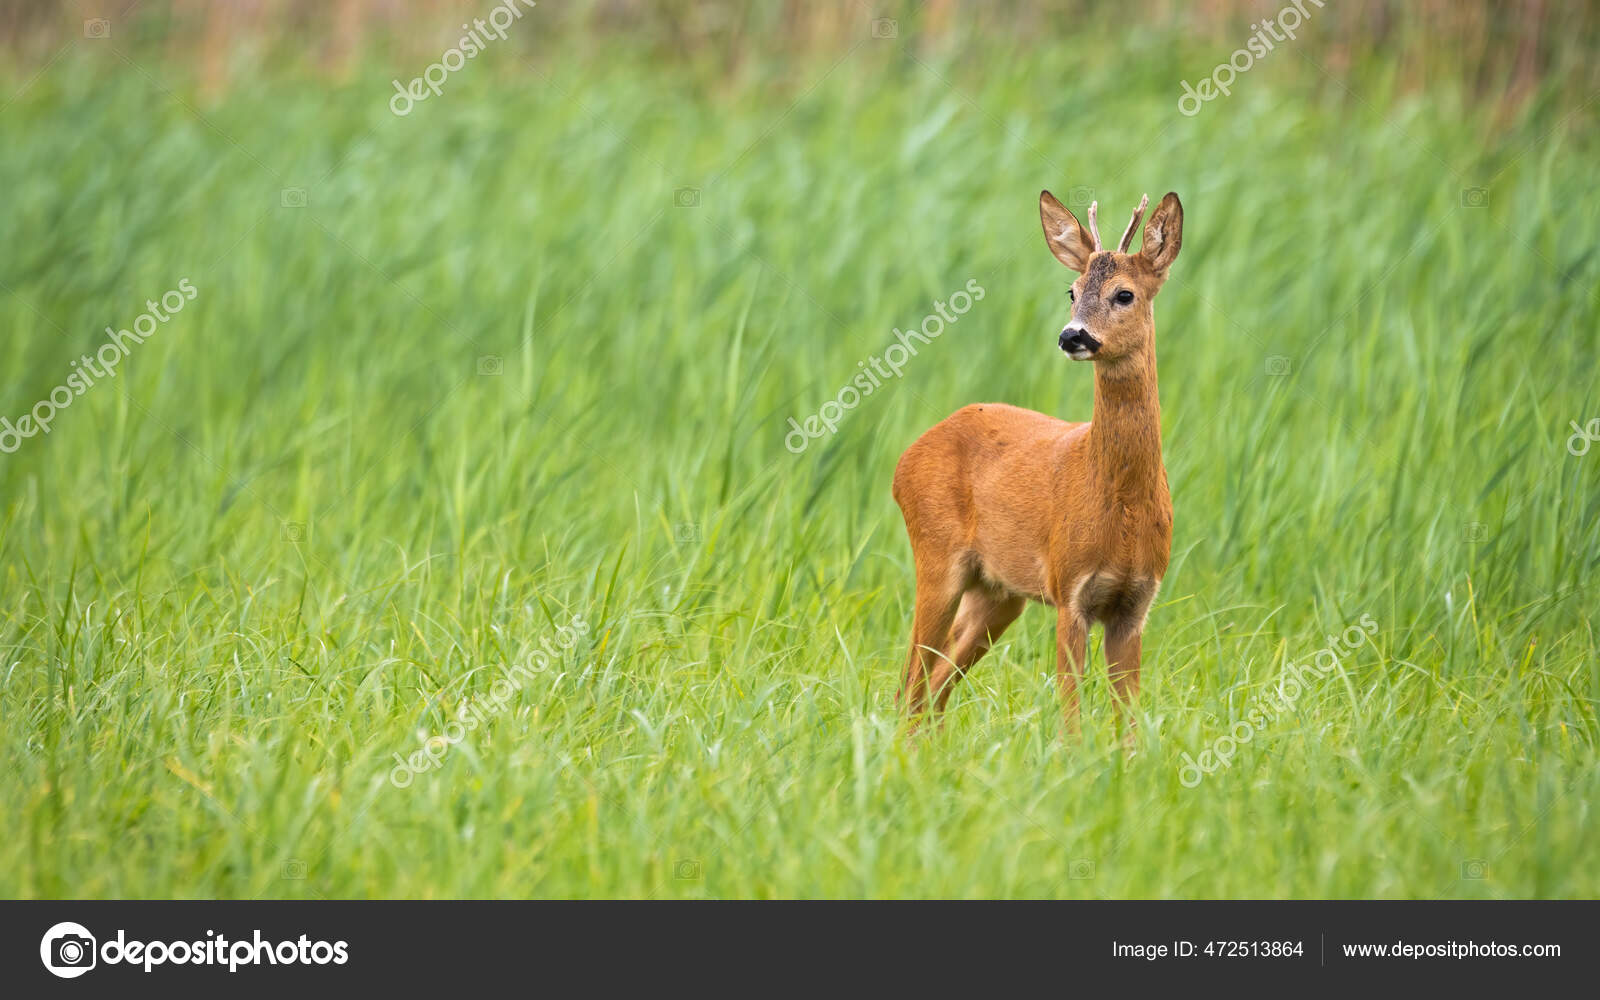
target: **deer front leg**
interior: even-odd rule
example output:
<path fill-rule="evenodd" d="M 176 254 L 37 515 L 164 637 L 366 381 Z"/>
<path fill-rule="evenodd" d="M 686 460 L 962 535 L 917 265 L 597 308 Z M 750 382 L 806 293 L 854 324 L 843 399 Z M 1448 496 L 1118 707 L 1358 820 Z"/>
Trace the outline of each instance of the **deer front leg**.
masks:
<path fill-rule="evenodd" d="M 1069 733 L 1076 733 L 1079 729 L 1079 705 L 1078 684 L 1085 669 L 1088 625 L 1086 621 L 1070 607 L 1061 607 L 1058 612 L 1057 637 L 1057 678 L 1062 698 L 1065 727 Z"/>
<path fill-rule="evenodd" d="M 1142 633 L 1136 626 L 1113 626 L 1106 629 L 1105 652 L 1119 723 L 1127 721 L 1125 741 L 1132 743 L 1134 722 L 1133 705 L 1138 696 L 1139 686 Z"/>

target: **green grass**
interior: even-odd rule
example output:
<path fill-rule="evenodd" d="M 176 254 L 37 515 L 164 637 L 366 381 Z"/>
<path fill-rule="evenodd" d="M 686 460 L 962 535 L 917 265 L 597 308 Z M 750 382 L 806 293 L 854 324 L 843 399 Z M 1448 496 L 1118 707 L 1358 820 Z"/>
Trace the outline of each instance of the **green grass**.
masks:
<path fill-rule="evenodd" d="M 1175 113 L 1179 65 L 1195 80 L 1227 53 L 1109 41 L 1086 50 L 939 57 L 879 43 L 729 85 L 681 67 L 559 60 L 544 78 L 483 57 L 403 121 L 388 114 L 389 79 L 421 67 L 373 65 L 339 86 L 290 74 L 209 99 L 151 57 L 67 56 L 0 110 L 0 414 L 16 420 L 151 299 L 189 279 L 199 296 L 0 466 L 0 896 L 92 897 L 501 896 L 1559 897 L 1600 895 L 1600 678 L 1593 575 L 1600 557 L 1600 451 L 1569 457 L 1570 423 L 1600 416 L 1593 352 L 1600 313 L 1594 110 L 1543 100 L 1506 122 L 1449 93 L 1402 94 L 1379 69 L 1334 85 L 1289 55 L 1264 63 L 1191 120 Z M 1053 616 L 1032 608 L 956 694 L 945 729 L 908 742 L 892 700 L 910 626 L 911 557 L 888 485 L 899 451 L 957 405 L 993 399 L 1087 419 L 1092 375 L 1054 350 L 1070 278 L 1042 245 L 1036 192 L 1093 186 L 1115 231 L 1141 193 L 1181 192 L 1185 247 L 1156 309 L 1166 455 L 1176 514 L 1173 562 L 1149 624 L 1138 752 L 1120 750 L 1096 640 L 1082 739 L 1063 739 L 1053 684 Z M 801 456 L 784 449 L 788 418 L 812 415 L 874 354 L 974 278 L 985 299 Z M 1198 787 L 1184 787 L 1178 767 L 1362 614 L 1377 633 Z M 390 768 L 578 614 L 588 633 L 408 789 L 392 787 Z M 698 207 L 673 207 L 676 188 L 699 189 Z"/>

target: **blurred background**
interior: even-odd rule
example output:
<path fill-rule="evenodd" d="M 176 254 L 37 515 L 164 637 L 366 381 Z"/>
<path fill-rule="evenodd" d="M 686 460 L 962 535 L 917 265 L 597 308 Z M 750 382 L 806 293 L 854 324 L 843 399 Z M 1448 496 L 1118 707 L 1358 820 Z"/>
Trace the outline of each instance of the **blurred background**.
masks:
<path fill-rule="evenodd" d="M 769 75 L 774 63 L 833 50 L 860 39 L 863 21 L 891 20 L 900 37 L 923 53 L 970 49 L 977 39 L 1002 47 L 1026 46 L 1054 33 L 1091 46 L 1087 28 L 1099 28 L 1103 45 L 1118 24 L 1137 27 L 1154 43 L 1171 44 L 1171 35 L 1206 44 L 1241 43 L 1245 26 L 1288 5 L 1262 0 L 1132 0 L 1120 4 L 1091 0 L 935 0 L 879 3 L 784 0 L 753 4 L 705 0 L 545 0 L 539 3 L 539 39 L 517 43 L 519 60 L 538 61 L 554 39 L 581 52 L 619 43 L 732 80 Z M 345 80 L 375 48 L 394 54 L 422 55 L 455 40 L 456 21 L 492 5 L 461 0 L 358 0 L 51 2 L 44 0 L 5 0 L 0 5 L 0 31 L 16 57 L 48 60 L 65 33 L 84 21 L 105 20 L 125 44 L 158 47 L 164 61 L 193 73 L 207 88 L 227 88 L 271 68 L 297 67 Z M 1599 74 L 1593 58 L 1600 12 L 1594 3 L 1541 0 L 1351 0 L 1306 8 L 1315 14 L 1318 62 L 1335 77 L 1344 77 L 1369 58 L 1387 60 L 1409 90 L 1456 83 L 1489 100 L 1514 104 L 1528 99 L 1540 84 L 1559 79 L 1574 93 L 1588 94 Z"/>
<path fill-rule="evenodd" d="M 1593 169 L 1600 151 L 1600 4 L 1542 2 L 556 2 L 0 2 L 0 763 L 0 894 L 11 896 L 1593 896 L 1600 893 L 1600 649 L 1594 613 L 1600 556 L 1600 241 Z M 1147 630 L 1138 753 L 1122 752 L 1096 648 L 1081 741 L 1060 739 L 1051 614 L 1029 610 L 956 693 L 946 728 L 908 746 L 893 707 L 913 597 L 909 550 L 889 486 L 896 458 L 920 432 L 962 404 L 993 399 L 1087 420 L 1092 376 L 1055 349 L 1071 277 L 1044 248 L 1036 206 L 1043 187 L 1117 231 L 1142 194 L 1181 193 L 1185 246 L 1156 308 L 1165 455 L 1176 510 L 1173 562 Z M 1371 636 L 1194 787 L 1182 768 L 1282 689 L 1286 670 L 1368 619 Z M 844 389 L 898 337 L 976 285 L 985 293 L 893 377 L 846 407 Z M 577 616 L 584 638 L 484 712 L 496 684 Z M 470 708 L 485 720 L 437 762 L 413 756 Z M 832 429 L 795 445 L 791 428 L 831 411 Z M 116 373 L 74 383 L 107 350 Z"/>

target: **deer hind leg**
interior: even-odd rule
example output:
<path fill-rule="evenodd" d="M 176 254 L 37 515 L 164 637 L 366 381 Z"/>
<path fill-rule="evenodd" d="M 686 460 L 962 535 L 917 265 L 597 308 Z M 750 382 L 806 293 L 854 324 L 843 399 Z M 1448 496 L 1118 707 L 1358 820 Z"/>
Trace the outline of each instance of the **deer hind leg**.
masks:
<path fill-rule="evenodd" d="M 915 721 L 927 708 L 929 693 L 928 680 L 933 669 L 949 656 L 948 639 L 965 584 L 952 561 L 918 558 L 915 608 L 912 634 L 899 699 L 906 714 Z"/>
<path fill-rule="evenodd" d="M 942 713 L 955 686 L 1025 609 L 1027 599 L 990 587 L 980 585 L 969 588 L 963 595 L 946 646 L 950 659 L 937 662 L 927 683 L 933 695 L 935 713 Z"/>

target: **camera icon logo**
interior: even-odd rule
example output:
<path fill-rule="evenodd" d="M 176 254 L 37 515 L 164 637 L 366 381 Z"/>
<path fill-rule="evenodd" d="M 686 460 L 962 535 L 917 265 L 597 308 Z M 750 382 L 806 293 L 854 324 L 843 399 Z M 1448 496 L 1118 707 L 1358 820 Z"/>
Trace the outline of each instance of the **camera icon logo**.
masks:
<path fill-rule="evenodd" d="M 1068 874 L 1071 879 L 1094 879 L 1096 872 L 1096 865 L 1093 860 L 1085 859 L 1077 859 L 1070 862 Z"/>
<path fill-rule="evenodd" d="M 286 880 L 304 880 L 307 876 L 307 866 L 305 861 L 291 858 L 282 863 L 281 870 L 281 877 Z"/>
<path fill-rule="evenodd" d="M 1265 371 L 1268 376 L 1288 376 L 1292 370 L 1292 360 L 1289 356 L 1273 355 L 1265 358 Z"/>
<path fill-rule="evenodd" d="M 280 198 L 281 207 L 288 208 L 302 208 L 307 206 L 307 191 L 303 186 L 281 189 Z"/>
<path fill-rule="evenodd" d="M 674 878 L 678 880 L 690 881 L 699 880 L 702 874 L 701 862 L 697 859 L 678 860 L 674 866 Z"/>
<path fill-rule="evenodd" d="M 698 523 L 685 521 L 675 525 L 674 533 L 676 542 L 681 545 L 691 545 L 697 543 L 701 537 Z"/>
<path fill-rule="evenodd" d="M 82 925 L 72 922 L 60 922 L 46 931 L 41 941 L 40 953 L 43 964 L 54 975 L 61 978 L 76 978 L 96 966 L 97 948 L 94 936 Z"/>
<path fill-rule="evenodd" d="M 84 20 L 84 37 L 92 39 L 109 38 L 111 33 L 111 23 L 109 19 L 103 18 L 94 18 Z"/>
<path fill-rule="evenodd" d="M 502 357 L 493 355 L 485 355 L 477 358 L 477 374 L 481 376 L 499 376 L 503 374 L 504 362 Z"/>
<path fill-rule="evenodd" d="M 877 18 L 872 21 L 871 28 L 871 37 L 879 39 L 898 37 L 898 23 L 896 19 L 886 18 Z"/>
<path fill-rule="evenodd" d="M 681 208 L 698 207 L 700 203 L 700 190 L 696 188 L 684 187 L 675 190 L 673 199 L 675 207 Z"/>
<path fill-rule="evenodd" d="M 1476 208 L 1487 207 L 1489 199 L 1489 193 L 1486 188 L 1478 187 L 1463 188 L 1461 194 L 1461 207 Z"/>
<path fill-rule="evenodd" d="M 1486 540 L 1487 536 L 1487 526 L 1482 522 L 1473 521 L 1465 523 L 1464 530 L 1465 538 L 1470 543 L 1480 543 Z"/>
<path fill-rule="evenodd" d="M 1096 200 L 1096 189 L 1090 186 L 1079 185 L 1072 187 L 1069 191 L 1067 204 L 1072 207 L 1085 208 Z"/>
<path fill-rule="evenodd" d="M 1488 874 L 1488 862 L 1483 859 L 1467 859 L 1461 863 L 1461 878 L 1469 880 L 1481 880 L 1486 878 Z"/>

